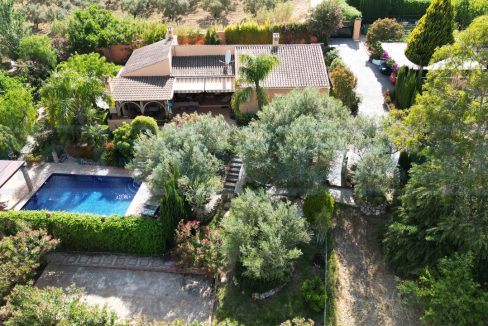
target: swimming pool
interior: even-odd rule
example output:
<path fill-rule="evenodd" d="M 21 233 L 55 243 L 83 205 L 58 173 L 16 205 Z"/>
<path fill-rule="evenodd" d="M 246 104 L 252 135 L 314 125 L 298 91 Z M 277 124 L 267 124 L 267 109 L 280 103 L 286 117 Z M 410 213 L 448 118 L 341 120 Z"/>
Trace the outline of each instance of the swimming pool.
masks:
<path fill-rule="evenodd" d="M 60 211 L 83 213 L 88 213 L 100 215 L 124 215 L 133 199 L 140 185 L 131 178 L 127 177 L 95 176 L 85 175 L 52 174 L 23 207 L 22 210 L 37 210 Z"/>

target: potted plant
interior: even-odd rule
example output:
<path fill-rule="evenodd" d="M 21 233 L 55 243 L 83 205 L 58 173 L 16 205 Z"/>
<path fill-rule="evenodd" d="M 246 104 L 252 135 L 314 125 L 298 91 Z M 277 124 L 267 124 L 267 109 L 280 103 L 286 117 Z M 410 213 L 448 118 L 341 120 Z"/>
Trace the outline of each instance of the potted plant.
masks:
<path fill-rule="evenodd" d="M 382 58 L 383 50 L 380 43 L 378 42 L 376 43 L 370 47 L 370 58 L 372 63 L 378 66 L 380 66 L 384 61 Z"/>

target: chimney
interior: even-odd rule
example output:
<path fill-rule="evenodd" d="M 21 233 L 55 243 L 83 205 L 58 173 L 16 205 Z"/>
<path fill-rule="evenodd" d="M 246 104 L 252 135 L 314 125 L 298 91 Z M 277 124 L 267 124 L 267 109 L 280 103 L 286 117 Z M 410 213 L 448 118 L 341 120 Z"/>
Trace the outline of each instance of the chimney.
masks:
<path fill-rule="evenodd" d="M 173 39 L 174 35 L 174 28 L 171 26 L 169 26 L 167 27 L 166 38 L 170 40 L 171 39 Z"/>
<path fill-rule="evenodd" d="M 279 40 L 280 36 L 279 33 L 273 33 L 272 36 L 272 45 L 275 46 L 279 45 Z"/>

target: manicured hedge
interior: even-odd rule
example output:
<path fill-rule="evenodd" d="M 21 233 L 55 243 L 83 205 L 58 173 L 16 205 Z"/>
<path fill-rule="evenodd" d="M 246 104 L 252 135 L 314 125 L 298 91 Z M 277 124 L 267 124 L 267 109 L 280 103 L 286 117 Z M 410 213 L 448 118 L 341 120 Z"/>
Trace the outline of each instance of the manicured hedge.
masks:
<path fill-rule="evenodd" d="M 409 19 L 418 19 L 424 15 L 427 9 L 430 4 L 431 0 L 404 0 L 400 1 L 393 1 L 391 5 L 391 9 L 390 14 L 391 17 Z"/>
<path fill-rule="evenodd" d="M 253 21 L 226 27 L 224 32 L 227 45 L 228 44 L 270 44 L 272 41 L 272 26 L 268 24 L 260 25 Z"/>
<path fill-rule="evenodd" d="M 59 212 L 35 211 L 8 211 L 0 214 L 0 219 L 23 220 L 29 222 L 33 228 L 47 228 L 49 234 L 62 241 L 60 248 L 65 250 L 126 253 L 145 255 L 155 255 L 165 253 L 165 245 L 164 232 L 157 221 L 142 217 L 123 217 L 119 216 L 103 217 L 94 215 Z"/>
<path fill-rule="evenodd" d="M 418 19 L 424 15 L 431 1 L 432 0 L 347 0 L 348 3 L 361 11 L 363 15 L 363 19 L 365 23 L 371 23 L 377 19 L 389 17 L 394 18 Z"/>

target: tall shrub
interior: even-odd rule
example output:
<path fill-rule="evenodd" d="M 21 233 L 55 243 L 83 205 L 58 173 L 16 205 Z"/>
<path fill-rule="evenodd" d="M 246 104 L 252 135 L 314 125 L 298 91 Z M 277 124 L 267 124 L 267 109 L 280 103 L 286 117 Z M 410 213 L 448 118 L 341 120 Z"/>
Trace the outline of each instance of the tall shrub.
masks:
<path fill-rule="evenodd" d="M 393 41 L 398 41 L 402 40 L 405 35 L 403 28 L 395 19 L 385 18 L 376 20 L 368 29 L 366 39 L 367 44 L 372 46 L 378 42 Z"/>
<path fill-rule="evenodd" d="M 313 10 L 309 18 L 308 23 L 312 32 L 318 37 L 326 40 L 339 29 L 343 26 L 344 14 L 343 16 L 341 5 L 336 1 L 323 1 Z"/>
<path fill-rule="evenodd" d="M 342 101 L 343 104 L 350 109 L 352 114 L 356 114 L 358 110 L 360 99 L 357 95 L 355 90 L 357 85 L 357 79 L 354 75 L 352 71 L 348 68 L 344 66 L 338 66 L 331 71 L 330 76 L 332 82 L 333 88 L 331 93 L 335 97 Z"/>
<path fill-rule="evenodd" d="M 420 20 L 418 24 L 408 38 L 405 54 L 409 60 L 421 66 L 427 66 L 436 48 L 454 41 L 453 35 L 454 15 L 454 10 L 450 0 L 433 0 L 426 13 Z"/>
<path fill-rule="evenodd" d="M 314 195 L 307 196 L 304 202 L 303 207 L 303 212 L 305 217 L 315 231 L 316 232 L 317 240 L 320 244 L 325 238 L 325 235 L 328 230 L 332 224 L 333 215 L 334 209 L 334 201 L 332 197 L 328 192 L 324 190 Z"/>
<path fill-rule="evenodd" d="M 187 220 L 189 213 L 188 209 L 183 197 L 179 194 L 177 181 L 179 177 L 179 172 L 174 172 L 173 176 L 165 180 L 164 187 L 160 208 L 160 222 L 166 235 L 166 240 L 167 244 L 172 244 L 175 235 L 175 231 L 180 220 Z"/>
<path fill-rule="evenodd" d="M 393 97 L 398 108 L 403 109 L 409 108 L 414 102 L 416 96 L 421 90 L 421 79 L 422 73 L 418 70 L 410 69 L 405 66 L 400 68 L 397 74 L 397 79 L 394 92 L 393 93 Z"/>

